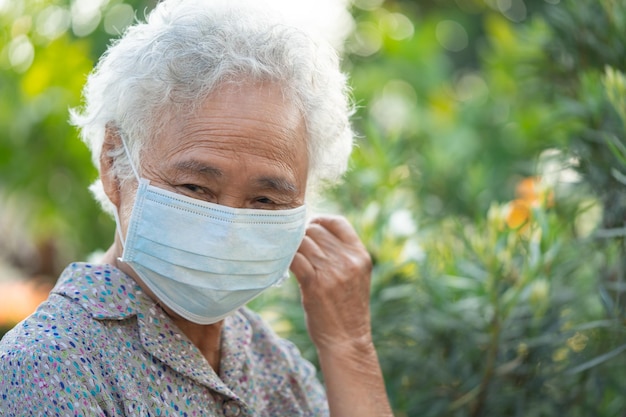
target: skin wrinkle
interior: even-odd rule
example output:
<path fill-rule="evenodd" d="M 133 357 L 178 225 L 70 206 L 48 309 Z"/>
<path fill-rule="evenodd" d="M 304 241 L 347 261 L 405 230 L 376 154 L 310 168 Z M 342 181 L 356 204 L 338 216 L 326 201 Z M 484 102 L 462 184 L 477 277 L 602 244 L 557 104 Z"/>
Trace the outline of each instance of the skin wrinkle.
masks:
<path fill-rule="evenodd" d="M 208 180 L 217 180 L 222 179 L 225 175 L 220 169 L 195 160 L 184 160 L 175 164 L 174 169 L 176 170 L 172 177 L 179 181 L 183 182 L 187 179 L 191 181 L 199 176 L 206 178 Z M 273 192 L 279 195 L 297 195 L 299 191 L 296 185 L 292 182 L 285 178 L 277 177 L 260 177 L 256 178 L 251 178 L 250 181 L 253 187 L 261 191 L 265 190 Z"/>
<path fill-rule="evenodd" d="M 175 169 L 181 172 L 182 175 L 189 174 L 200 174 L 206 177 L 213 177 L 220 178 L 224 177 L 224 173 L 220 169 L 195 160 L 185 160 L 175 164 Z M 261 177 L 257 178 L 251 178 L 252 182 L 259 188 L 266 189 L 270 189 L 286 193 L 297 193 L 298 189 L 295 184 L 283 178 L 277 177 Z"/>
<path fill-rule="evenodd" d="M 162 161 L 178 160 L 174 165 L 196 159 L 196 155 L 205 153 L 214 155 L 215 159 L 226 165 L 236 161 L 239 171 L 256 170 L 246 164 L 246 158 L 253 157 L 257 166 L 266 165 L 269 175 L 255 175 L 239 188 L 251 190 L 251 196 L 226 193 L 227 201 L 254 198 L 252 191 L 257 192 L 264 191 L 272 193 L 272 200 L 290 208 L 303 204 L 304 200 L 295 198 L 306 186 L 296 187 L 297 182 L 306 182 L 306 175 L 303 175 L 295 156 L 294 148 L 306 135 L 302 115 L 296 105 L 286 103 L 279 85 L 265 83 L 247 83 L 259 87 L 262 98 L 254 100 L 241 85 L 231 88 L 230 84 L 214 92 L 203 106 L 180 122 L 171 124 L 168 132 L 164 132 L 165 137 L 178 137 L 177 147 L 168 141 L 154 143 L 152 147 L 164 155 L 157 162 L 144 157 L 146 173 L 151 172 L 156 179 L 155 183 L 171 190 L 192 196 L 187 190 L 181 190 L 181 184 L 174 183 L 173 179 L 181 180 L 187 176 L 164 168 Z M 209 192 L 195 197 L 217 202 L 212 196 L 232 180 L 223 174 L 211 177 Z M 229 152 L 237 143 L 237 153 Z M 206 105 L 213 109 L 207 113 Z"/>
<path fill-rule="evenodd" d="M 244 111 L 232 111 L 229 118 L 220 118 L 211 129 L 208 138 L 206 127 L 201 120 L 209 115 L 203 114 L 206 103 L 195 106 L 187 111 L 176 111 L 160 119 L 168 121 L 160 124 L 161 128 L 140 151 L 142 161 L 146 161 L 145 154 L 150 152 L 158 142 L 157 137 L 172 137 L 172 133 L 181 135 L 179 141 L 195 137 L 202 141 L 214 138 L 227 138 L 227 141 L 211 141 L 216 151 L 228 149 L 230 141 L 242 140 L 246 142 L 239 150 L 239 154 L 247 153 L 253 156 L 263 156 L 284 171 L 291 171 L 295 163 L 293 156 L 286 150 L 296 138 L 305 137 L 307 142 L 309 137 L 302 111 L 299 102 L 291 102 L 282 85 L 266 80 L 240 83 L 226 83 L 212 92 L 209 97 L 222 97 L 223 90 L 228 90 L 244 96 L 244 101 L 250 98 L 245 89 L 251 84 L 258 86 L 262 89 L 275 88 L 276 100 L 269 98 L 260 107 L 256 101 L 252 109 L 248 108 Z M 258 181 L 260 188 L 287 190 L 293 188 L 293 195 L 301 191 L 295 184 L 294 178 L 276 178 L 271 181 Z M 181 192 L 160 175 L 161 165 L 152 167 L 149 161 L 137 169 L 142 177 L 149 168 L 159 179 L 159 184 L 170 191 Z M 259 122 L 267 126 L 267 132 L 255 132 L 254 136 L 245 135 L 241 136 L 232 134 L 242 125 L 248 125 L 253 128 L 258 127 Z M 288 101 L 293 108 L 289 118 L 298 118 L 300 125 L 296 128 L 284 123 L 282 105 Z M 231 109 L 240 109 L 241 101 L 229 101 L 227 107 Z M 193 143 L 181 144 L 180 150 L 195 147 Z M 303 200 L 287 206 L 294 207 L 303 204 Z M 265 143 L 271 143 L 277 145 L 268 149 Z M 307 162 L 307 177 L 310 173 L 310 167 Z M 308 159 L 309 149 L 304 143 Z M 165 155 L 165 160 L 172 155 Z M 288 182 L 294 186 L 287 186 Z M 311 191 L 305 188 L 305 192 Z"/>
<path fill-rule="evenodd" d="M 256 193 L 267 190 L 268 179 L 275 184 L 293 184 L 279 190 L 275 188 L 271 190 L 285 203 L 292 203 L 293 207 L 303 204 L 303 199 L 298 199 L 298 194 L 302 194 L 299 188 L 295 185 L 298 175 L 293 163 L 277 164 L 273 158 L 265 158 L 260 155 L 261 152 L 238 152 L 246 145 L 237 145 L 238 150 L 234 156 L 232 152 L 217 150 L 204 142 L 194 141 L 192 147 L 180 147 L 186 149 L 180 152 L 176 152 L 164 159 L 173 161 L 173 164 L 156 164 L 159 170 L 153 169 L 153 163 L 146 168 L 146 175 L 151 175 L 154 179 L 155 184 L 169 188 L 176 192 L 180 192 L 181 181 L 197 181 L 197 186 L 203 186 L 218 194 L 222 188 L 226 190 L 226 197 L 239 200 L 233 206 L 245 206 L 244 201 L 248 196 L 252 197 Z M 232 174 L 223 172 L 219 175 L 207 175 L 198 171 L 189 171 L 184 176 L 182 171 L 175 168 L 178 163 L 186 164 L 203 154 L 210 154 L 215 162 L 224 165 L 236 164 L 241 175 L 234 178 Z M 255 158 L 255 167 L 250 166 L 247 158 Z M 236 193 L 229 192 L 235 189 Z"/>
<path fill-rule="evenodd" d="M 219 169 L 205 164 L 199 161 L 193 160 L 189 160 L 187 161 L 181 161 L 175 164 L 176 169 L 182 172 L 197 172 L 203 175 L 210 176 L 219 177 L 223 176 L 223 172 Z"/>

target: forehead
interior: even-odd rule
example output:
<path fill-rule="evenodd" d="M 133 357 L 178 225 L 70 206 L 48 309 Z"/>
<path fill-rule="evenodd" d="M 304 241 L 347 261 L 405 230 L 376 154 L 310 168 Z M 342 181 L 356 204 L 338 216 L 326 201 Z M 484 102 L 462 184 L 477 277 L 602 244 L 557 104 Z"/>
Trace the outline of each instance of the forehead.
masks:
<path fill-rule="evenodd" d="M 273 83 L 250 83 L 227 84 L 214 91 L 192 112 L 180 115 L 169 122 L 159 135 L 155 136 L 151 144 L 152 152 L 148 149 L 147 158 L 151 154 L 163 163 L 182 163 L 186 158 L 219 164 L 219 169 L 226 168 L 252 171 L 273 170 L 282 170 L 300 180 L 305 179 L 308 168 L 308 158 L 305 123 L 299 108 L 294 102 L 287 99 L 278 85 Z"/>

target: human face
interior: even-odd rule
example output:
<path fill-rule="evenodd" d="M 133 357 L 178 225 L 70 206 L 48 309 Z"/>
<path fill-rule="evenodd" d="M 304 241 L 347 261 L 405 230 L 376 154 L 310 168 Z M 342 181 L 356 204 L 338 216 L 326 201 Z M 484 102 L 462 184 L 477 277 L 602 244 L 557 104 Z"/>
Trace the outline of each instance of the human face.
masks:
<path fill-rule="evenodd" d="M 269 83 L 249 83 L 241 85 L 227 85 L 212 93 L 200 108 L 189 116 L 169 124 L 168 128 L 144 148 L 141 160 L 142 176 L 150 180 L 153 185 L 194 198 L 236 208 L 249 208 L 273 210 L 294 208 L 304 204 L 308 165 L 305 128 L 302 116 L 294 104 L 285 100 L 279 86 Z"/>
<path fill-rule="evenodd" d="M 229 85 L 217 90 L 192 114 L 170 121 L 167 127 L 142 148 L 140 174 L 155 186 L 193 198 L 232 207 L 274 210 L 295 208 L 304 204 L 308 165 L 305 127 L 302 116 L 294 104 L 285 100 L 281 90 L 274 83 Z M 113 161 L 107 157 L 120 137 L 110 133 L 105 139 L 101 169 L 104 188 L 112 202 L 117 206 L 120 217 L 120 232 L 114 244 L 104 257 L 104 261 L 113 264 L 134 278 L 150 298 L 158 299 L 128 265 L 118 261 L 123 249 L 120 235 L 126 236 L 131 209 L 134 202 L 137 182 L 133 181 L 117 182 L 116 177 L 110 174 Z M 211 328 L 188 322 L 163 305 L 164 310 L 186 329 L 186 333 L 192 340 L 208 340 L 203 337 L 194 338 L 190 329 Z M 160 219 L 154 219 L 156 226 Z"/>

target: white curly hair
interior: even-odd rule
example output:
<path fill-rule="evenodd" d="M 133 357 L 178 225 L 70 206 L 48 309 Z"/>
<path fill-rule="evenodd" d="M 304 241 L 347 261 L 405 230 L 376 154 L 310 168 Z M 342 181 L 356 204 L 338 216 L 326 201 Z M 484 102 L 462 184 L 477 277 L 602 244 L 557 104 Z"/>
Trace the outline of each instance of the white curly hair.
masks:
<path fill-rule="evenodd" d="M 98 168 L 105 132 L 110 128 L 124 138 L 135 166 L 140 169 L 139 159 L 144 145 L 162 129 L 168 121 L 201 105 L 208 95 L 223 83 L 236 83 L 244 80 L 277 82 L 286 98 L 296 104 L 303 115 L 306 127 L 309 164 L 307 193 L 317 190 L 321 184 L 336 182 L 346 170 L 354 135 L 349 120 L 353 109 L 346 77 L 340 70 L 339 57 L 334 48 L 320 36 L 291 23 L 287 17 L 260 0 L 164 0 L 149 14 L 145 23 L 139 22 L 128 28 L 121 38 L 112 43 L 88 78 L 83 92 L 84 107 L 71 110 L 71 122 L 80 129 L 81 137 L 90 149 L 94 163 Z M 113 174 L 122 180 L 132 178 L 133 174 L 122 146 L 110 153 L 114 159 Z M 114 207 L 102 190 L 102 183 L 98 180 L 90 188 L 107 213 L 113 213 Z"/>

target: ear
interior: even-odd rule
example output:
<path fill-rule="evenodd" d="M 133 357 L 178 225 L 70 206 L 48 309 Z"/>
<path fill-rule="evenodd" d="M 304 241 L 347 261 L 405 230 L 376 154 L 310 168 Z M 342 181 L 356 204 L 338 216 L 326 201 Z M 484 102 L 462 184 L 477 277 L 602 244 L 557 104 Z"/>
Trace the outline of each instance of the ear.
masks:
<path fill-rule="evenodd" d="M 111 152 L 122 146 L 121 138 L 117 129 L 111 126 L 107 125 L 105 129 L 105 135 L 100 155 L 100 178 L 102 182 L 104 191 L 112 203 L 119 209 L 121 198 L 121 183 L 119 179 L 114 173 L 113 167 L 114 163 L 114 158 L 110 156 Z"/>

